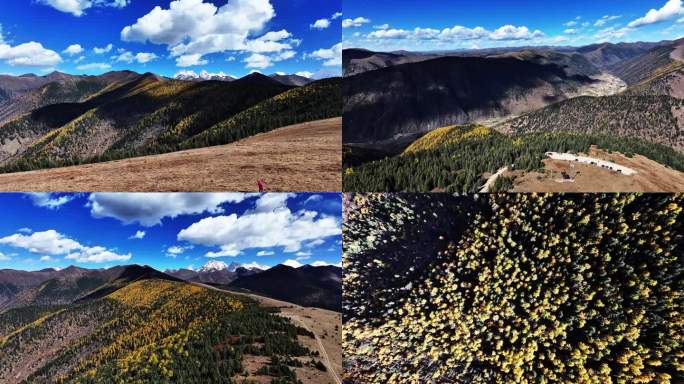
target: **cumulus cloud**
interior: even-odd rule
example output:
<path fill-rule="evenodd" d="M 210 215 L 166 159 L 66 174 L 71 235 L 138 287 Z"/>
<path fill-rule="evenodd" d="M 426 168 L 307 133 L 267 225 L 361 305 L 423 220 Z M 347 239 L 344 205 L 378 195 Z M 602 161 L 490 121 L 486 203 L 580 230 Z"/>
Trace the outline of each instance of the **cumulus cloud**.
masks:
<path fill-rule="evenodd" d="M 505 25 L 492 32 L 489 37 L 493 40 L 528 40 L 533 38 L 540 37 L 544 35 L 540 30 L 531 31 L 525 26 L 518 27 L 511 25 Z"/>
<path fill-rule="evenodd" d="M 113 251 L 100 246 L 85 246 L 74 240 L 54 230 L 46 230 L 48 231 L 30 233 L 30 235 L 16 234 L 0 238 L 0 244 L 25 249 L 32 253 L 55 256 L 64 254 L 66 259 L 72 259 L 81 262 L 96 263 L 114 261 L 124 261 L 131 258 L 131 254 L 118 254 Z"/>
<path fill-rule="evenodd" d="M 111 68 L 111 65 L 107 63 L 90 63 L 86 64 L 83 64 L 76 67 L 79 70 L 85 71 L 94 70 L 105 70 Z"/>
<path fill-rule="evenodd" d="M 188 250 L 193 249 L 193 246 L 172 246 L 167 248 L 166 252 L 169 257 L 175 258 L 179 255 L 184 253 L 184 252 Z"/>
<path fill-rule="evenodd" d="M 158 59 L 157 55 L 153 53 L 144 52 L 140 52 L 136 54 L 131 53 L 133 52 L 123 50 L 118 56 L 112 57 L 118 62 L 124 62 L 129 64 L 135 62 L 142 64 Z"/>
<path fill-rule="evenodd" d="M 122 8 L 129 4 L 131 0 L 37 0 L 41 3 L 52 7 L 59 11 L 66 13 L 69 13 L 77 17 L 79 17 L 85 14 L 84 10 L 94 7 L 107 7 Z"/>
<path fill-rule="evenodd" d="M 331 23 L 330 20 L 323 18 L 325 19 L 320 19 L 316 20 L 313 24 L 309 24 L 311 29 L 316 29 L 320 30 L 325 29 L 329 27 Z"/>
<path fill-rule="evenodd" d="M 176 65 L 179 67 L 186 67 L 204 65 L 208 64 L 209 62 L 208 60 L 202 59 L 202 54 L 193 54 L 189 55 L 182 55 L 176 58 Z"/>
<path fill-rule="evenodd" d="M 106 46 L 101 48 L 97 47 L 94 47 L 93 49 L 94 53 L 98 54 L 102 54 L 106 53 L 111 52 L 113 48 L 113 43 L 112 45 L 111 43 Z"/>
<path fill-rule="evenodd" d="M 446 42 L 488 39 L 499 41 L 508 40 L 529 40 L 535 38 L 544 36 L 543 32 L 539 30 L 531 31 L 525 26 L 518 27 L 511 25 L 505 25 L 493 31 L 489 31 L 481 26 L 470 28 L 458 25 L 450 28 L 439 29 L 417 27 L 412 30 L 398 29 L 379 29 L 368 34 L 366 38 L 383 40 L 384 39 L 408 39 L 428 41 L 444 41 Z"/>
<path fill-rule="evenodd" d="M 295 56 L 297 52 L 291 51 L 284 51 L 275 55 L 266 55 L 258 53 L 253 53 L 249 56 L 243 60 L 246 64 L 246 68 L 253 68 L 264 69 L 273 66 L 275 62 L 278 62 L 289 59 Z"/>
<path fill-rule="evenodd" d="M 135 231 L 137 232 L 128 238 L 131 239 L 142 239 L 145 237 L 146 233 L 145 231 L 138 230 L 139 231 Z"/>
<path fill-rule="evenodd" d="M 224 212 L 221 204 L 230 202 L 235 203 L 240 202 L 253 195 L 240 193 L 94 193 L 89 196 L 88 203 L 93 217 L 98 218 L 110 217 L 121 221 L 126 224 L 137 223 L 149 227 L 160 224 L 162 219 L 166 217 L 173 218 L 182 215 L 200 214 L 206 212 L 213 214 L 219 214 Z"/>
<path fill-rule="evenodd" d="M 314 58 L 318 60 L 324 60 L 323 66 L 340 66 L 342 62 L 342 43 L 338 43 L 327 49 L 319 49 L 311 53 L 309 56 Z"/>
<path fill-rule="evenodd" d="M 345 28 L 360 27 L 365 24 L 370 23 L 370 20 L 364 17 L 357 17 L 353 19 L 349 18 L 342 21 L 342 27 Z"/>
<path fill-rule="evenodd" d="M 44 193 L 28 193 L 27 195 L 32 201 L 35 206 L 42 207 L 55 210 L 60 208 L 63 205 L 75 199 L 76 195 L 62 195 L 55 193 Z"/>
<path fill-rule="evenodd" d="M 4 60 L 9 66 L 23 66 L 52 67 L 62 62 L 62 59 L 58 53 L 52 50 L 44 48 L 40 43 L 32 41 L 15 46 L 11 46 L 2 42 L 0 38 L 0 60 Z"/>
<path fill-rule="evenodd" d="M 286 206 L 286 198 L 281 194 L 265 194 L 257 200 L 256 208 L 246 212 L 240 216 L 234 214 L 205 218 L 180 231 L 177 236 L 178 240 L 206 246 L 219 246 L 220 251 L 207 253 L 207 257 L 236 256 L 245 249 L 254 248 L 262 248 L 283 247 L 285 252 L 296 252 L 300 250 L 303 242 L 321 239 L 341 233 L 341 224 L 337 218 L 323 215 L 313 211 L 304 210 L 293 212 Z"/>
<path fill-rule="evenodd" d="M 203 56 L 208 54 L 229 51 L 246 51 L 255 53 L 278 52 L 289 50 L 298 43 L 287 31 L 268 32 L 255 38 L 251 35 L 261 32 L 275 15 L 274 8 L 268 0 L 230 0 L 223 6 L 217 7 L 212 3 L 206 3 L 202 0 L 175 0 L 170 3 L 168 9 L 157 6 L 147 14 L 138 19 L 136 23 L 125 27 L 120 33 L 123 41 L 144 42 L 166 45 L 172 57 L 176 57 L 176 64 L 181 67 L 208 64 Z"/>
<path fill-rule="evenodd" d="M 264 256 L 271 256 L 275 254 L 273 251 L 268 251 L 262 250 L 257 253 L 257 256 L 263 257 Z"/>
<path fill-rule="evenodd" d="M 67 47 L 62 53 L 67 54 L 70 56 L 73 56 L 81 53 L 85 51 L 84 50 L 81 45 L 77 44 L 72 44 Z"/>
<path fill-rule="evenodd" d="M 578 22 L 574 20 L 567 22 L 563 24 L 564 26 L 571 27 L 578 25 Z"/>
<path fill-rule="evenodd" d="M 340 18 L 343 15 L 342 12 L 335 12 L 331 17 L 332 21 L 333 20 Z"/>
<path fill-rule="evenodd" d="M 652 9 L 644 16 L 633 21 L 628 24 L 628 27 L 633 28 L 654 24 L 673 19 L 684 14 L 683 0 L 668 0 L 666 4 L 661 9 Z"/>
<path fill-rule="evenodd" d="M 40 256 L 40 261 L 47 262 L 53 261 L 55 260 L 51 257 L 46 255 L 41 257 Z"/>

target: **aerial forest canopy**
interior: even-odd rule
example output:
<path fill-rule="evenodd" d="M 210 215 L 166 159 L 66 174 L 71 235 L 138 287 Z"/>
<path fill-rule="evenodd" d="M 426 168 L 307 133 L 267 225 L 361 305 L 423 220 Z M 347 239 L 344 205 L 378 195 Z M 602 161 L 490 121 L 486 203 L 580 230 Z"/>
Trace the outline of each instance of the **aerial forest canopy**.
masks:
<path fill-rule="evenodd" d="M 345 287 L 343 307 L 346 324 L 343 343 L 346 371 L 351 382 L 376 383 L 611 383 L 681 383 L 684 379 L 684 322 L 683 195 L 595 194 L 572 195 L 502 194 L 464 196 L 397 194 L 348 195 L 349 205 L 345 214 Z"/>

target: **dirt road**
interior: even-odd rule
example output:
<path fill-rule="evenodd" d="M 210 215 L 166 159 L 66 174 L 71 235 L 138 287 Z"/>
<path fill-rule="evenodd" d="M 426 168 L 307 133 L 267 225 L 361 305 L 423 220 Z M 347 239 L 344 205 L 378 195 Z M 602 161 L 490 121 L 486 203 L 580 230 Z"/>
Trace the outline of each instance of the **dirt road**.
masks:
<path fill-rule="evenodd" d="M 341 139 L 342 121 L 340 117 L 285 127 L 251 137 L 232 144 L 122 160 L 104 163 L 9 174 L 0 174 L 0 191 L 65 191 L 84 192 L 103 191 L 119 192 L 236 191 L 257 191 L 256 180 L 264 179 L 267 191 L 318 191 L 341 191 Z"/>
<path fill-rule="evenodd" d="M 276 307 L 280 308 L 280 315 L 288 318 L 295 323 L 313 333 L 320 356 L 327 369 L 328 375 L 332 383 L 339 384 L 343 384 L 338 372 L 342 372 L 341 329 L 341 314 L 333 311 L 315 308 L 304 307 L 291 303 L 273 299 L 253 294 L 242 293 L 226 290 L 200 283 L 192 283 L 199 286 L 218 291 L 250 297 L 266 307 Z M 321 334 L 329 335 L 328 341 L 321 338 Z"/>

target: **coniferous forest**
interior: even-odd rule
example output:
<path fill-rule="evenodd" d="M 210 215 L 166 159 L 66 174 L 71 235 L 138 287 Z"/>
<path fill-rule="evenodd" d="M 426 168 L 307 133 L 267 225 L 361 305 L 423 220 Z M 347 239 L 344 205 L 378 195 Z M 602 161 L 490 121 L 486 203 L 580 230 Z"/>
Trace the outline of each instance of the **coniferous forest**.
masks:
<path fill-rule="evenodd" d="M 266 309 L 250 299 L 180 282 L 152 279 L 147 279 L 130 284 L 100 299 L 67 306 L 37 306 L 12 309 L 0 315 L 0 383 L 248 383 L 256 376 L 276 384 L 301 383 L 293 369 L 306 365 L 318 370 L 322 364 L 317 359 L 318 354 L 301 345 L 297 337 L 314 337 L 312 333 L 277 315 L 277 309 Z M 248 369 L 244 362 L 249 356 L 267 358 L 267 362 L 258 369 Z"/>
<path fill-rule="evenodd" d="M 684 301 L 684 239 L 683 222 L 684 195 L 649 194 L 509 194 L 461 195 L 437 194 L 351 194 L 346 197 L 344 233 L 345 266 L 343 302 L 345 326 L 343 345 L 347 378 L 353 383 L 556 383 L 680 383 L 684 381 L 683 315 Z"/>

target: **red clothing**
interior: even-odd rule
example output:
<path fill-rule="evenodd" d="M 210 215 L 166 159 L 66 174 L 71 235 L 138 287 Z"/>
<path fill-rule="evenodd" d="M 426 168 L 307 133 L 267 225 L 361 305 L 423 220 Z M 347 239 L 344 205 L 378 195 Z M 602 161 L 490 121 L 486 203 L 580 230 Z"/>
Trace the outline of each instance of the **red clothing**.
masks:
<path fill-rule="evenodd" d="M 257 184 L 259 191 L 260 192 L 264 192 L 265 186 L 263 180 L 257 180 Z"/>

